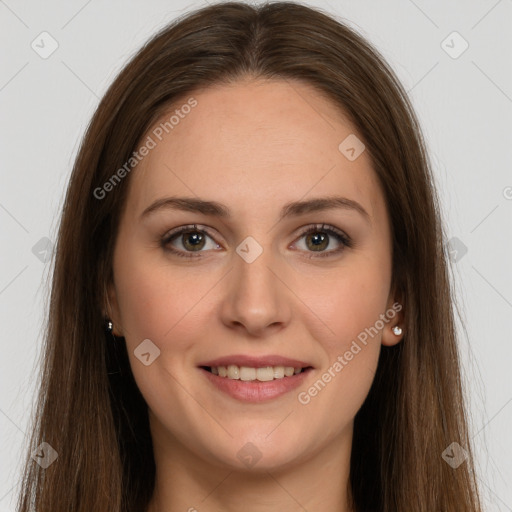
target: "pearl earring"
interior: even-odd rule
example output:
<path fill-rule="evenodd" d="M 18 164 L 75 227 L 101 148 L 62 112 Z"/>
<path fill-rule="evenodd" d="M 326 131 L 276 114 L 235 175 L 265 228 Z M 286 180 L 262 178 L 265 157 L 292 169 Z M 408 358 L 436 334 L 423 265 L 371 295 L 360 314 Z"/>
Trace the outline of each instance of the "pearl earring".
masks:
<path fill-rule="evenodd" d="M 397 325 L 392 328 L 393 333 L 398 336 L 402 334 L 402 328 Z"/>
<path fill-rule="evenodd" d="M 107 323 L 107 330 L 111 333 L 113 333 L 113 324 L 111 320 L 108 320 Z"/>

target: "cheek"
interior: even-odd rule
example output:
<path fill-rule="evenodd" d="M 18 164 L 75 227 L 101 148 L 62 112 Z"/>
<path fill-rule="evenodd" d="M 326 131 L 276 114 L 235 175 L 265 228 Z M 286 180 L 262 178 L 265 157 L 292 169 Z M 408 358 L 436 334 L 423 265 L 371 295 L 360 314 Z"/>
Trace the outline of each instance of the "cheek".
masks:
<path fill-rule="evenodd" d="M 206 320 L 197 318 L 202 314 L 200 300 L 208 290 L 207 284 L 200 285 L 186 272 L 177 272 L 168 265 L 132 256 L 121 258 L 118 262 L 116 280 L 116 287 L 127 349 L 133 373 L 138 386 L 148 404 L 156 410 L 166 410 L 169 406 L 178 407 L 180 400 L 185 403 L 189 401 L 186 395 L 178 399 L 181 387 L 176 381 L 182 382 L 186 380 L 181 374 L 183 363 L 188 357 L 194 346 L 193 340 L 198 339 L 195 331 Z M 140 354 L 144 353 L 139 347 L 143 341 L 150 339 L 159 352 L 150 344 L 144 345 L 151 354 L 151 358 L 158 353 L 157 357 L 147 366 L 141 363 Z M 170 393 L 162 392 L 162 390 L 174 390 Z"/>
<path fill-rule="evenodd" d="M 347 425 L 354 417 L 367 396 L 373 381 L 378 362 L 381 346 L 382 323 L 381 316 L 385 312 L 387 293 L 386 283 L 382 282 L 382 275 L 369 273 L 363 278 L 354 277 L 343 281 L 340 288 L 324 299 L 319 314 L 331 332 L 329 336 L 321 338 L 325 357 L 322 365 L 309 387 L 300 389 L 298 399 L 305 414 L 318 420 L 323 426 L 325 436 L 330 437 L 336 436 L 341 425 Z"/>
<path fill-rule="evenodd" d="M 140 338 L 160 337 L 162 332 L 171 328 L 173 320 L 171 312 L 176 311 L 177 299 L 173 302 L 173 295 L 168 293 L 165 279 L 160 278 L 159 273 L 149 267 L 126 261 L 118 266 L 119 271 L 116 283 L 116 290 L 118 294 L 118 302 L 122 320 L 122 324 L 126 334 L 127 341 L 134 342 Z"/>
<path fill-rule="evenodd" d="M 322 285 L 323 294 L 317 293 L 314 303 L 315 312 L 329 329 L 329 335 L 317 333 L 322 342 L 326 357 L 314 385 L 308 389 L 300 390 L 305 392 L 302 403 L 314 414 L 321 415 L 327 411 L 341 422 L 354 415 L 363 403 L 371 386 L 378 363 L 381 346 L 382 328 L 388 323 L 382 319 L 385 313 L 389 290 L 390 276 L 386 265 L 367 264 L 342 271 L 336 279 L 336 287 Z"/>
<path fill-rule="evenodd" d="M 127 344 L 133 351 L 142 340 L 149 339 L 159 347 L 163 354 L 166 347 L 173 346 L 173 352 L 179 352 L 188 347 L 189 340 L 194 338 L 194 332 L 208 319 L 202 309 L 205 296 L 214 283 L 212 277 L 197 269 L 174 268 L 162 258 L 155 258 L 154 254 L 145 255 L 132 251 L 131 256 L 120 256 L 116 262 L 116 289 L 121 318 Z M 168 357 L 174 354 L 164 354 Z"/>
<path fill-rule="evenodd" d="M 364 340 L 364 333 L 367 333 L 369 339 L 375 338 L 373 345 L 380 343 L 380 332 L 382 328 L 382 322 L 378 322 L 380 315 L 384 313 L 388 298 L 390 282 L 390 274 L 386 269 L 386 265 L 355 265 L 349 269 L 345 269 L 332 281 L 323 283 L 323 293 L 318 293 L 313 302 L 315 310 L 327 326 L 331 332 L 326 348 L 332 356 L 348 349 L 352 340 L 359 338 Z M 374 329 L 377 321 L 379 333 L 375 335 Z M 336 282 L 335 287 L 330 283 Z M 368 334 L 368 330 L 373 334 Z"/>
<path fill-rule="evenodd" d="M 336 359 L 321 371 L 308 388 L 301 390 L 301 394 L 298 398 L 305 415 L 315 418 L 322 425 L 323 435 L 328 438 L 337 436 L 341 428 L 351 424 L 366 398 L 373 382 L 379 359 L 380 345 L 366 346 L 360 344 L 355 349 L 351 361 L 346 358 L 347 350 L 340 350 L 336 357 L 340 356 L 340 360 Z M 351 353 L 352 352 L 348 347 L 344 347 Z"/>
<path fill-rule="evenodd" d="M 176 321 L 175 316 L 179 315 L 180 301 L 176 291 L 180 287 L 170 287 L 169 278 L 162 264 L 157 265 L 148 258 L 148 252 L 138 248 L 135 244 L 130 245 L 127 240 L 120 238 L 114 260 L 116 290 L 117 300 L 121 317 L 121 322 L 125 333 L 125 337 L 129 345 L 137 344 L 144 339 L 148 338 L 152 340 L 160 338 L 162 334 L 169 330 Z"/>

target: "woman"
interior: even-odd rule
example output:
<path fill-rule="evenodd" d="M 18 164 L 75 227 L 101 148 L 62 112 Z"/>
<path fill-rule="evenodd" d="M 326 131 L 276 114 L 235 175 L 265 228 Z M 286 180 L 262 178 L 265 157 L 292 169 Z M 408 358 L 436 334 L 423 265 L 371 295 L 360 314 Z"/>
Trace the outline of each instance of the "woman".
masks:
<path fill-rule="evenodd" d="M 465 414 L 440 211 L 421 131 L 403 88 L 378 52 L 347 26 L 320 11 L 292 3 L 271 3 L 258 7 L 232 2 L 202 8 L 170 24 L 142 48 L 115 80 L 98 107 L 82 143 L 69 184 L 58 238 L 40 397 L 19 512 L 81 511 L 268 510 L 427 512 L 481 511 Z"/>

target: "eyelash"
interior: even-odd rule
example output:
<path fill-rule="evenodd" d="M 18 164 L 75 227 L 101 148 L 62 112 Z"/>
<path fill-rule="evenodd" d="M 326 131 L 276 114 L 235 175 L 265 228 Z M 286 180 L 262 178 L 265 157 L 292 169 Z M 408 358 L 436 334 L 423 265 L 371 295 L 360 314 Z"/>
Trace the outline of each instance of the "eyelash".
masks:
<path fill-rule="evenodd" d="M 333 226 L 323 224 L 319 224 L 310 227 L 301 233 L 298 238 L 299 239 L 309 234 L 321 232 L 333 236 L 343 246 L 339 249 L 328 251 L 323 251 L 306 258 L 329 257 L 341 253 L 344 249 L 353 247 L 353 241 L 345 234 Z M 213 237 L 205 230 L 199 229 L 196 224 L 179 227 L 175 230 L 168 233 L 161 239 L 161 247 L 179 257 L 186 258 L 192 258 L 201 257 L 200 254 L 194 254 L 189 251 L 185 252 L 172 248 L 169 243 L 182 234 L 187 232 L 192 233 L 197 232 L 202 233 L 213 239 Z M 199 253 L 204 251 L 197 251 Z M 315 251 L 308 251 L 313 253 Z"/>

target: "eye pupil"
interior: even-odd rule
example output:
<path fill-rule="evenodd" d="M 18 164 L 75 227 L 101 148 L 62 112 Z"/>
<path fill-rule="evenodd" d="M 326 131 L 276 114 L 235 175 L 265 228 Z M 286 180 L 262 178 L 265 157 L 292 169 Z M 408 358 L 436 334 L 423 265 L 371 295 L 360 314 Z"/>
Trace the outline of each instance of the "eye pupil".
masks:
<path fill-rule="evenodd" d="M 307 238 L 309 239 L 307 240 L 313 240 L 313 246 L 314 250 L 323 249 L 325 248 L 325 242 L 328 238 L 326 234 L 320 234 L 316 233 Z"/>
<path fill-rule="evenodd" d="M 183 234 L 183 243 L 184 247 L 189 248 L 196 250 L 197 248 L 201 249 L 204 244 L 204 238 L 202 233 L 191 231 Z M 189 240 L 193 240 L 192 244 L 188 244 Z M 203 245 L 199 244 L 203 243 Z"/>

